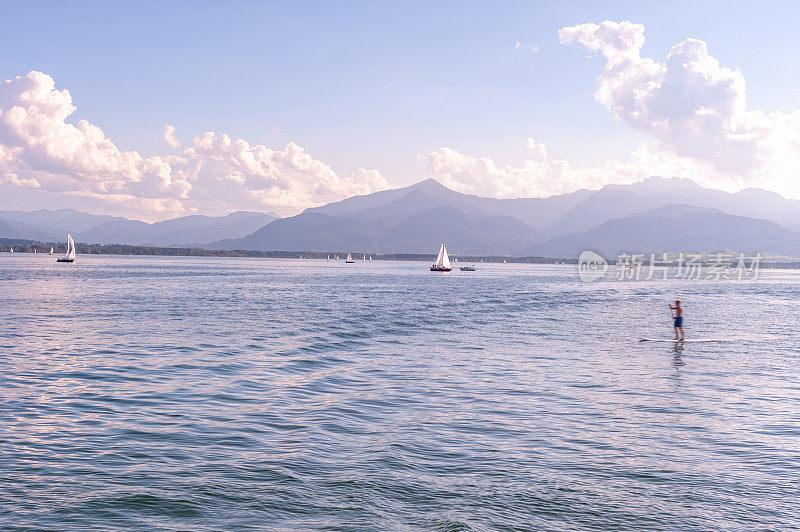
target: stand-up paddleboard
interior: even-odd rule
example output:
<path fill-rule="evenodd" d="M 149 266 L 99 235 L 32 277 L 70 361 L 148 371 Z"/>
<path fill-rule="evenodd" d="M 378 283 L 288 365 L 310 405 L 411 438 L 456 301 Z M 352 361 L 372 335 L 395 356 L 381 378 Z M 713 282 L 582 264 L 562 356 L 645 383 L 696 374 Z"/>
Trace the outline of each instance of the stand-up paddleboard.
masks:
<path fill-rule="evenodd" d="M 725 342 L 725 339 L 703 338 L 694 338 L 681 340 L 671 339 L 644 338 L 640 338 L 639 341 L 660 342 L 682 343 L 713 342 Z"/>

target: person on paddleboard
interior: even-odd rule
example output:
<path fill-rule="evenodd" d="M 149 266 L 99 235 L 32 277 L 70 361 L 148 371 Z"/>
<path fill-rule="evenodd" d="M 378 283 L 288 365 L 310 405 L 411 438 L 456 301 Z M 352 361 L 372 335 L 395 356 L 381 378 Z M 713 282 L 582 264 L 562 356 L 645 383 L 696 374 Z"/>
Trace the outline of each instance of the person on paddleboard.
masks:
<path fill-rule="evenodd" d="M 675 340 L 682 341 L 684 340 L 683 322 L 683 311 L 680 300 L 675 300 L 675 304 L 670 306 L 671 311 L 674 311 L 673 318 L 674 322 L 675 336 Z"/>

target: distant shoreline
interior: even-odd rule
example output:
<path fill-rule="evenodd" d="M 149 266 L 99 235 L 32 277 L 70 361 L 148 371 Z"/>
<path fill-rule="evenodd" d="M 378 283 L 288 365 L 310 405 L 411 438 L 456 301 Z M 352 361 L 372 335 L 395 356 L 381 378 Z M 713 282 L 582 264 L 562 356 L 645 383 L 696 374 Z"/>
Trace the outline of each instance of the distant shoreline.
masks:
<path fill-rule="evenodd" d="M 161 247 L 138 246 L 114 244 L 83 244 L 77 243 L 76 248 L 78 254 L 101 255 L 127 255 L 160 256 L 231 257 L 309 259 L 334 260 L 334 256 L 339 255 L 342 262 L 349 251 L 342 250 L 321 252 L 297 251 L 212 250 L 203 248 Z M 508 262 L 517 263 L 552 264 L 577 264 L 577 258 L 521 257 L 490 255 L 484 256 L 465 255 L 457 257 L 459 262 L 453 264 L 477 264 L 481 262 L 496 263 Z M 6 251 L 11 246 L 15 246 L 15 252 L 24 253 L 49 253 L 51 246 L 54 250 L 54 254 L 63 254 L 66 246 L 62 243 L 44 243 L 28 240 L 0 238 L 0 249 Z M 377 260 L 414 261 L 433 261 L 436 257 L 435 253 L 428 254 L 420 253 L 366 253 L 367 257 Z M 352 252 L 357 261 L 363 261 L 364 251 Z"/>
<path fill-rule="evenodd" d="M 76 244 L 77 254 L 100 255 L 167 256 L 182 257 L 198 257 L 265 258 L 333 260 L 338 254 L 342 263 L 348 251 L 315 252 L 299 251 L 214 250 L 190 247 L 156 247 L 113 244 Z M 578 258 L 561 258 L 530 256 L 516 257 L 512 256 L 492 255 L 479 256 L 473 255 L 456 255 L 459 262 L 453 263 L 453 268 L 457 268 L 461 265 L 487 263 L 504 263 L 578 265 Z M 14 246 L 16 253 L 49 253 L 52 246 L 54 255 L 65 253 L 65 245 L 61 243 L 43 243 L 29 240 L 0 238 L 0 251 L 6 252 L 10 246 Z M 366 256 L 374 260 L 411 261 L 434 261 L 436 254 L 414 253 L 372 253 L 367 252 Z M 779 261 L 773 260 L 763 260 L 760 264 L 761 270 L 773 267 L 781 269 L 800 269 L 800 261 L 794 260 Z M 352 252 L 357 262 L 363 262 L 364 251 Z"/>

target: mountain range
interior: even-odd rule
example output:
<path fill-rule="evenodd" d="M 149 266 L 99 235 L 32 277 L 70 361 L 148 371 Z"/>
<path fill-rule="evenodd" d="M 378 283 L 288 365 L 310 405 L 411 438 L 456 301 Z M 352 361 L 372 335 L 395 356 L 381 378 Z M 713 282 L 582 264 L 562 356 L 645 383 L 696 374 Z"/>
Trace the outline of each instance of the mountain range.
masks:
<path fill-rule="evenodd" d="M 280 219 L 273 213 L 236 212 L 222 217 L 188 216 L 150 224 L 118 217 L 92 215 L 71 210 L 22 212 L 0 210 L 0 237 L 60 241 L 69 229 L 79 242 L 167 246 L 191 246 L 226 250 L 400 253 L 433 253 L 443 240 L 456 255 L 488 255 L 572 257 L 589 248 L 611 258 L 621 253 L 701 252 L 749 252 L 800 257 L 800 201 L 786 199 L 777 194 L 753 188 L 734 193 L 704 187 L 686 179 L 653 177 L 631 185 L 611 185 L 595 191 L 585 190 L 544 198 L 494 199 L 456 192 L 431 179 L 406 187 L 358 196 L 306 210 L 297 215 Z"/>
<path fill-rule="evenodd" d="M 610 258 L 621 252 L 641 253 L 717 251 L 756 252 L 794 256 L 800 255 L 800 233 L 790 229 L 800 227 L 800 203 L 760 189 L 748 189 L 735 193 L 706 188 L 686 179 L 653 177 L 637 184 L 608 186 L 597 191 L 583 190 L 547 198 L 493 199 L 456 192 L 431 179 L 407 187 L 354 197 L 305 211 L 298 215 L 277 220 L 246 237 L 213 243 L 210 247 L 216 249 L 327 251 L 362 251 L 384 253 L 416 253 L 435 250 L 443 240 L 453 253 L 464 255 L 498 255 L 574 257 L 585 249 L 593 249 Z"/>
<path fill-rule="evenodd" d="M 273 213 L 262 213 L 241 211 L 218 217 L 193 215 L 152 223 L 111 216 L 90 214 L 70 209 L 52 210 L 41 209 L 33 212 L 11 211 L 0 211 L 0 237 L 36 240 L 47 242 L 64 242 L 67 231 L 79 242 L 98 244 L 121 244 L 174 247 L 199 246 L 227 238 L 235 238 L 248 235 L 279 217 Z"/>
<path fill-rule="evenodd" d="M 675 252 L 689 252 L 712 253 L 717 252 L 764 253 L 795 257 L 800 256 L 800 233 L 790 230 L 774 221 L 733 215 L 714 209 L 678 204 L 661 207 L 650 211 L 610 220 L 588 231 L 567 235 L 532 245 L 522 254 L 527 256 L 576 257 L 584 250 L 590 249 L 607 258 L 612 258 L 621 254 Z"/>

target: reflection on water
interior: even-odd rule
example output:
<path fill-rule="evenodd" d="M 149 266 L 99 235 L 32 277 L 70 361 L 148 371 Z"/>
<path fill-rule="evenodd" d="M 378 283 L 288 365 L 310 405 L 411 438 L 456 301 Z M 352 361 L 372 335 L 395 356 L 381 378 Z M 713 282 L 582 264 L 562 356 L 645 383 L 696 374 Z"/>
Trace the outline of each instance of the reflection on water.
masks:
<path fill-rule="evenodd" d="M 798 368 L 800 277 L 792 272 L 768 272 L 757 282 L 669 281 L 580 283 L 573 267 L 484 264 L 474 273 L 431 274 L 424 263 L 356 263 L 276 260 L 81 256 L 69 267 L 39 256 L 0 254 L 0 355 L 2 387 L 0 453 L 4 497 L 0 528 L 89 530 L 388 529 L 680 529 L 741 528 L 788 529 L 800 526 L 790 501 L 798 500 L 800 392 Z M 684 301 L 687 335 L 737 339 L 726 343 L 668 344 L 636 341 L 640 337 L 671 337 L 673 329 L 663 307 L 676 297 Z"/>
<path fill-rule="evenodd" d="M 673 350 L 673 366 L 677 368 L 681 366 L 686 365 L 682 357 L 683 353 L 684 345 L 686 345 L 682 342 L 674 343 Z"/>

